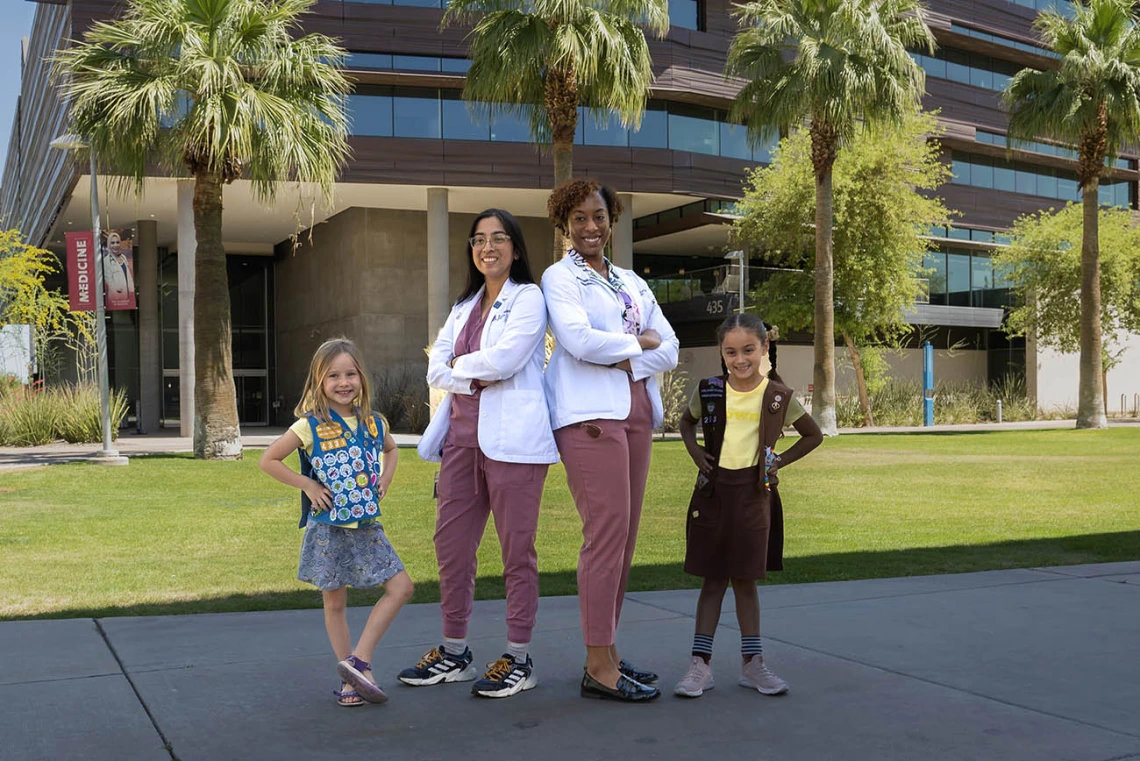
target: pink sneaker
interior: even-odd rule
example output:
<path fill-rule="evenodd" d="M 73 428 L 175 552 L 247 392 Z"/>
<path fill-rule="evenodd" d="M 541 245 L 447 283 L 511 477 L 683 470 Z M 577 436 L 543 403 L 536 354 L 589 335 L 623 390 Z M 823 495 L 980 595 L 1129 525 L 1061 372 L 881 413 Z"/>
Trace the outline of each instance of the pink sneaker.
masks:
<path fill-rule="evenodd" d="M 765 664 L 762 656 L 756 655 L 743 665 L 739 684 L 744 687 L 755 689 L 764 695 L 778 695 L 788 692 L 789 688 L 787 683 L 770 671 Z"/>
<path fill-rule="evenodd" d="M 704 691 L 713 689 L 715 685 L 710 665 L 698 656 L 691 656 L 691 661 L 689 669 L 673 691 L 675 695 L 694 698 L 702 695 Z"/>

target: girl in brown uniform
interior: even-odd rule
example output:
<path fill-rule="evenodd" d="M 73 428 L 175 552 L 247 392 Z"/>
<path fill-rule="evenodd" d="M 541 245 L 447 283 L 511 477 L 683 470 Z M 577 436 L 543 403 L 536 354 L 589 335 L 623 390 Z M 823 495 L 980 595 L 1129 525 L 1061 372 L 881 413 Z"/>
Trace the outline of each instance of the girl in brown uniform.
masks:
<path fill-rule="evenodd" d="M 742 668 L 739 684 L 770 696 L 787 692 L 788 684 L 770 671 L 764 661 L 761 647 L 757 580 L 765 578 L 768 570 L 782 570 L 782 507 L 777 487 L 777 471 L 812 451 L 823 439 L 818 426 L 775 372 L 775 347 L 770 344 L 764 323 L 753 315 L 739 314 L 729 317 L 717 330 L 725 375 L 702 380 L 680 422 L 682 438 L 699 471 L 687 518 L 685 572 L 704 578 L 696 611 L 696 625 L 689 670 L 673 690 L 679 696 L 698 697 L 715 685 L 710 665 L 713 640 L 726 590 L 732 585 L 741 635 Z M 801 438 L 782 454 L 775 454 L 775 445 L 787 425 L 794 426 Z M 703 426 L 704 446 L 697 444 L 695 426 L 699 419 Z M 772 367 L 765 375 L 762 365 L 767 357 Z"/>

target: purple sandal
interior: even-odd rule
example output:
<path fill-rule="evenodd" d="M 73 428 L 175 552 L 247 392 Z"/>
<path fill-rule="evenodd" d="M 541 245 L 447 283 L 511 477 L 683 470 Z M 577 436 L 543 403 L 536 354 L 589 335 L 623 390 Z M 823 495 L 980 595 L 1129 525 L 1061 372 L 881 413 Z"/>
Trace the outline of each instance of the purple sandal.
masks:
<path fill-rule="evenodd" d="M 388 699 L 386 693 L 377 685 L 366 678 L 363 672 L 371 670 L 369 663 L 362 660 L 353 655 L 349 655 L 345 660 L 339 662 L 337 668 L 338 673 L 345 681 L 353 686 L 359 697 L 370 703 L 385 703 Z"/>
<path fill-rule="evenodd" d="M 343 707 L 355 707 L 364 705 L 364 703 L 355 689 L 350 689 L 342 691 L 334 690 L 333 693 L 337 699 L 337 703 Z M 359 700 L 353 701 L 349 698 L 356 698 Z"/>

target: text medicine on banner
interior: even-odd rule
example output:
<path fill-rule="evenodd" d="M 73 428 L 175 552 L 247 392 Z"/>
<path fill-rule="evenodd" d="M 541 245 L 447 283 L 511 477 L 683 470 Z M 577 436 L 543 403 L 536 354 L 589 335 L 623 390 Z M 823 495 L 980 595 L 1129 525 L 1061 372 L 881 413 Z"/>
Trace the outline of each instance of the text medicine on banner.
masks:
<path fill-rule="evenodd" d="M 69 286 L 69 305 L 71 311 L 95 311 L 95 268 L 99 261 L 93 250 L 93 237 L 91 232 L 67 232 L 66 237 L 68 282 Z"/>

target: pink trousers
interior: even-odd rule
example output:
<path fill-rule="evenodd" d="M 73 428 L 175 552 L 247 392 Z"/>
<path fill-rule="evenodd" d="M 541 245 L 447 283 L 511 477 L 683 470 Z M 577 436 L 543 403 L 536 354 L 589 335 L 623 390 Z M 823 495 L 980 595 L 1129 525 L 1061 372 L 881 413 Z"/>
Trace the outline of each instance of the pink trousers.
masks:
<path fill-rule="evenodd" d="M 580 551 L 577 576 L 582 630 L 586 645 L 592 647 L 613 646 L 635 547 L 651 455 L 652 411 L 644 381 L 634 382 L 630 380 L 631 408 L 628 417 L 623 420 L 598 419 L 563 427 L 553 432 L 566 470 L 568 485 L 583 523 L 583 544 Z"/>
<path fill-rule="evenodd" d="M 434 540 L 440 576 L 441 607 L 444 637 L 459 639 L 466 637 L 473 604 L 477 565 L 477 550 L 484 533 L 489 514 L 493 513 L 501 549 L 506 589 L 508 642 L 530 643 L 538 605 L 538 575 L 535 542 L 539 507 L 548 465 L 509 463 L 489 459 L 477 448 L 446 445 L 443 452 L 438 488 L 438 512 Z"/>

